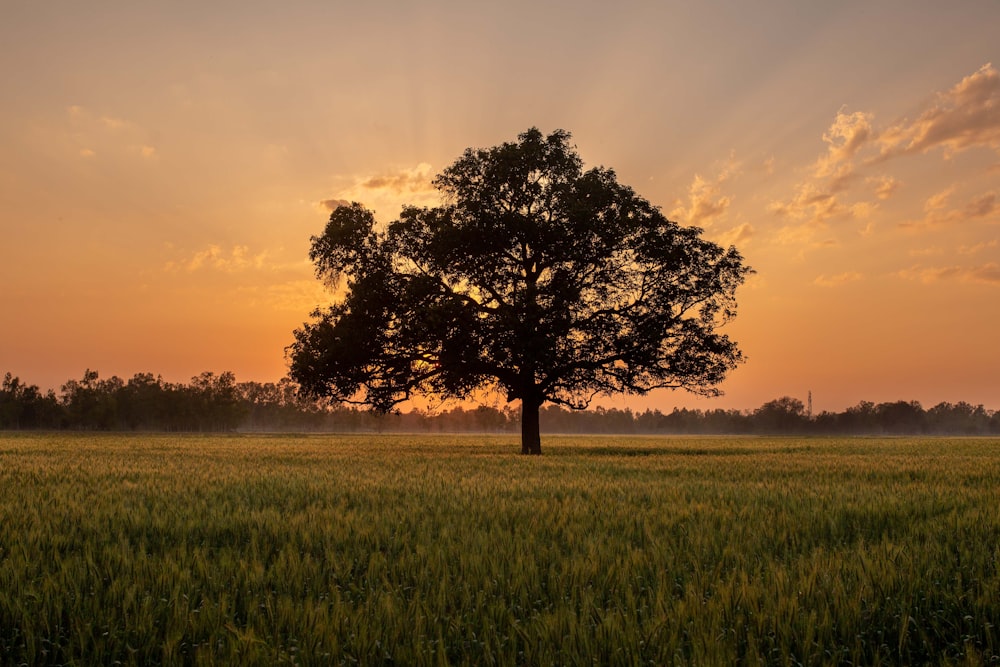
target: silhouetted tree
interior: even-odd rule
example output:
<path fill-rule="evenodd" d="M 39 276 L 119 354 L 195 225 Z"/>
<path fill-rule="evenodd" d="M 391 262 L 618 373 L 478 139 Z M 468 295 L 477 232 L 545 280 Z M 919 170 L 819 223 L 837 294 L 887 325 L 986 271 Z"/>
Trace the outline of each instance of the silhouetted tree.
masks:
<path fill-rule="evenodd" d="M 334 210 L 322 236 L 313 237 L 310 255 L 319 277 L 331 283 L 346 275 L 346 295 L 330 308 L 313 312 L 314 321 L 295 331 L 295 341 L 290 347 L 290 376 L 311 394 L 364 403 L 384 413 L 417 392 L 462 398 L 478 388 L 496 387 L 511 401 L 521 401 L 522 453 L 540 454 L 539 407 L 548 402 L 583 410 L 597 394 L 644 394 L 655 388 L 683 388 L 701 394 L 717 394 L 716 385 L 743 359 L 735 343 L 716 329 L 736 312 L 735 291 L 750 271 L 735 248 L 725 249 L 700 237 L 701 230 L 672 223 L 654 206 L 617 181 L 614 171 L 599 167 L 584 171 L 567 132 L 559 130 L 547 136 L 532 128 L 514 142 L 467 152 L 433 181 L 447 203 L 435 208 L 405 207 L 398 220 L 379 230 L 371 213 L 357 203 Z"/>
<path fill-rule="evenodd" d="M 916 401 L 898 401 L 889 403 L 882 403 L 876 406 L 875 410 L 878 422 L 885 433 L 899 434 L 913 434 L 922 433 L 924 426 L 924 411 L 920 403 Z"/>
<path fill-rule="evenodd" d="M 869 401 L 862 401 L 855 406 L 850 407 L 843 413 L 840 421 L 845 432 L 852 433 L 874 433 L 879 431 L 878 417 L 875 404 Z"/>
<path fill-rule="evenodd" d="M 68 424 L 74 428 L 89 430 L 109 430 L 118 427 L 118 409 L 116 392 L 123 383 L 115 375 L 106 380 L 101 380 L 97 371 L 87 369 L 80 380 L 69 380 L 61 388 L 61 402 L 65 407 Z"/>
<path fill-rule="evenodd" d="M 990 432 L 990 416 L 982 405 L 974 406 L 964 401 L 955 404 L 944 402 L 936 405 L 927 412 L 927 418 L 933 431 L 943 433 L 983 434 Z"/>
<path fill-rule="evenodd" d="M 16 429 L 51 428 L 59 424 L 60 410 L 56 396 L 51 390 L 43 395 L 37 385 L 27 384 L 7 371 L 0 386 L 0 429 Z"/>
<path fill-rule="evenodd" d="M 803 430 L 807 422 L 805 407 L 801 400 L 787 396 L 767 402 L 754 412 L 755 424 L 758 430 L 765 432 L 799 432 Z"/>
<path fill-rule="evenodd" d="M 198 430 L 234 430 L 239 424 L 244 412 L 245 405 L 240 401 L 234 373 L 228 371 L 217 375 L 211 372 L 205 372 L 192 378 L 189 387 L 193 409 L 198 416 Z"/>
<path fill-rule="evenodd" d="M 7 372 L 0 387 L 0 428 L 17 429 L 22 428 L 22 415 L 25 387 L 19 378 Z"/>

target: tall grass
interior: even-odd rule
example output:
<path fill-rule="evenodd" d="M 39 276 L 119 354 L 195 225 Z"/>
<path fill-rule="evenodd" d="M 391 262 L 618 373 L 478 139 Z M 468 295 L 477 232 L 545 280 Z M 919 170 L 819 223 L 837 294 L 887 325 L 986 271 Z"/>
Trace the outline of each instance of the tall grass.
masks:
<path fill-rule="evenodd" d="M 627 664 L 1000 664 L 1000 441 L 986 439 L 696 439 L 552 438 L 545 457 L 519 457 L 515 441 L 502 437 L 319 437 L 2 435 L 0 439 L 0 662 L 7 664 Z"/>

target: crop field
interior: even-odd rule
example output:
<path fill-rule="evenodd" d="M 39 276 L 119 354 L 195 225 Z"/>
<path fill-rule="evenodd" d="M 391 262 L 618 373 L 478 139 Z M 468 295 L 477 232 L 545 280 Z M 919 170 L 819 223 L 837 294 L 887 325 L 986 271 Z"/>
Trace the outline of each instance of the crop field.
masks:
<path fill-rule="evenodd" d="M 0 434 L 0 664 L 289 664 L 434 665 L 1000 664 L 1000 443 L 997 439 L 874 439 L 548 437 L 541 457 L 520 457 L 517 439 L 505 436 L 217 436 L 12 434 Z"/>

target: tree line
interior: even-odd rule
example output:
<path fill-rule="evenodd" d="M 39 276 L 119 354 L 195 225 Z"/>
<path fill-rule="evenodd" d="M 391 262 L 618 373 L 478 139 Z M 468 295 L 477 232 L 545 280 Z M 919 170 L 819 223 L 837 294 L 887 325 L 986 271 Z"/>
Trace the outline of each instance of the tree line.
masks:
<path fill-rule="evenodd" d="M 277 382 L 238 382 L 233 372 L 205 372 L 184 383 L 172 383 L 150 373 L 139 373 L 126 381 L 116 376 L 101 379 L 97 371 L 87 369 L 81 378 L 67 381 L 58 391 L 44 391 L 7 372 L 0 387 L 0 430 L 63 430 L 202 432 L 468 432 L 519 433 L 520 415 L 518 408 L 481 405 L 474 407 L 457 406 L 433 411 L 417 409 L 383 415 L 341 403 L 304 397 L 295 383 L 287 377 Z M 811 416 L 800 399 L 781 397 L 752 410 L 694 409 L 676 408 L 666 413 L 656 410 L 605 409 L 571 410 L 555 404 L 540 408 L 540 428 L 546 433 L 655 434 L 679 434 L 912 435 L 927 434 L 1000 435 L 1000 410 L 989 410 L 980 405 L 943 402 L 925 410 L 916 400 L 876 403 L 864 401 L 841 412 L 822 412 Z"/>

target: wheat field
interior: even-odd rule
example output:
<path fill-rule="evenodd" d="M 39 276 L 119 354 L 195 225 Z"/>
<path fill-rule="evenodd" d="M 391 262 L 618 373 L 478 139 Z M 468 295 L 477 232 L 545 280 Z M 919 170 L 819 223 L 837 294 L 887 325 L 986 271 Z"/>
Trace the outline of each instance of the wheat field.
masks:
<path fill-rule="evenodd" d="M 993 439 L 862 439 L 546 437 L 543 457 L 520 457 L 518 442 L 509 436 L 258 436 L 0 434 L 0 664 L 689 665 L 1000 664 L 1000 441 Z"/>

